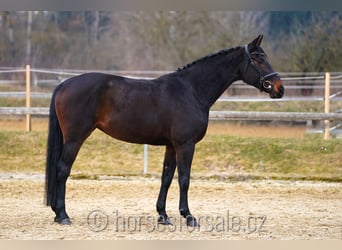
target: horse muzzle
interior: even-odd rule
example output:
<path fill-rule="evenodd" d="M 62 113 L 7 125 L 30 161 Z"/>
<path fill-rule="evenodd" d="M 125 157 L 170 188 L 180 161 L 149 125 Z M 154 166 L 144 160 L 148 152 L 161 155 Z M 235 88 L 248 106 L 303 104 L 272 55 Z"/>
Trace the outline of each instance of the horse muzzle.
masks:
<path fill-rule="evenodd" d="M 269 92 L 270 98 L 282 98 L 284 94 L 285 89 L 284 88 L 283 83 L 281 79 L 278 79 L 274 84 L 272 87 L 272 88 Z"/>

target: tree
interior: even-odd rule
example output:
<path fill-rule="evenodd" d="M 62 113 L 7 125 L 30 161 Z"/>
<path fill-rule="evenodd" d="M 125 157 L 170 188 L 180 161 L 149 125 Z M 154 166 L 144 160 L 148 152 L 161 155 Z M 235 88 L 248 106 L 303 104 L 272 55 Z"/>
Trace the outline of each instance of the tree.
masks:
<path fill-rule="evenodd" d="M 1 14 L 2 26 L 1 24 L 2 32 L 0 33 L 5 34 L 5 35 L 1 37 L 1 43 L 2 45 L 0 49 L 1 49 L 1 61 L 6 63 L 9 67 L 10 66 L 14 65 L 14 60 L 13 60 L 16 56 L 16 47 L 14 33 L 14 27 L 17 22 L 17 17 L 14 12 L 8 11 L 2 11 Z"/>
<path fill-rule="evenodd" d="M 121 52 L 120 57 L 122 67 L 126 69 L 143 69 L 166 70 L 174 69 L 192 61 L 209 53 L 236 45 L 234 42 L 238 36 L 234 36 L 232 30 L 236 28 L 233 24 L 226 25 L 229 21 L 233 22 L 237 14 L 233 12 L 185 11 L 177 11 L 165 12 L 162 11 L 158 12 L 121 12 L 113 14 L 113 24 L 115 24 L 113 29 L 115 44 L 122 49 L 115 49 L 114 53 Z"/>
<path fill-rule="evenodd" d="M 272 36 L 276 38 L 280 33 L 283 33 L 287 35 L 297 31 L 298 28 L 303 27 L 310 25 L 312 16 L 312 12 L 308 11 L 271 11 L 273 12 L 269 12 L 269 18 L 268 33 Z"/>
<path fill-rule="evenodd" d="M 293 55 L 292 57 L 293 63 L 289 66 L 289 70 L 294 71 L 314 72 L 333 71 L 341 71 L 342 67 L 342 50 L 341 46 L 342 42 L 342 13 L 338 12 L 331 13 L 323 12 L 313 14 L 311 24 L 297 30 L 291 37 L 292 51 Z"/>
<path fill-rule="evenodd" d="M 267 39 L 263 42 L 263 46 L 275 68 L 279 71 L 340 71 L 342 66 L 341 54 L 342 24 L 341 12 L 292 12 L 234 11 L 128 11 L 34 11 L 30 12 L 18 11 L 2 11 L 0 15 L 0 30 L 3 35 L 0 38 L 0 66 L 22 66 L 28 61 L 35 67 L 48 67 L 90 69 L 95 70 L 108 69 L 137 70 L 173 70 L 210 53 L 216 51 L 245 43 L 260 33 L 266 34 Z"/>

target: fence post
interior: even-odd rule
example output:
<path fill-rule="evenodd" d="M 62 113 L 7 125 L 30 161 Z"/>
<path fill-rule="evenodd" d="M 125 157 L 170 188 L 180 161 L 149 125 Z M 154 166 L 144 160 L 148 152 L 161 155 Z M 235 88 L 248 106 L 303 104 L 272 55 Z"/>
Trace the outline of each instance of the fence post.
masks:
<path fill-rule="evenodd" d="M 330 112 L 330 74 L 331 73 L 327 72 L 325 74 L 325 96 L 324 100 L 325 102 L 324 109 L 324 113 L 326 113 L 326 114 Z M 326 140 L 330 139 L 330 121 L 328 120 L 324 120 L 324 139 Z"/>
<path fill-rule="evenodd" d="M 144 163 L 143 170 L 143 174 L 147 174 L 148 170 L 148 145 L 146 144 L 144 144 Z"/>
<path fill-rule="evenodd" d="M 30 108 L 31 105 L 30 98 L 30 65 L 26 65 L 26 108 Z M 27 113 L 26 114 L 26 131 L 31 131 L 31 114 Z"/>

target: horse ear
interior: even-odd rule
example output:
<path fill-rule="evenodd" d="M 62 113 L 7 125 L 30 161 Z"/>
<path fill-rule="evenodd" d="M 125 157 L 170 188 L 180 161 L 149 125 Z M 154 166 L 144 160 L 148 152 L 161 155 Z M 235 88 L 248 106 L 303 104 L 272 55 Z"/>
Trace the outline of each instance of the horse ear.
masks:
<path fill-rule="evenodd" d="M 248 48 L 250 51 L 258 46 L 260 46 L 261 43 L 263 39 L 263 35 L 259 35 L 258 37 L 254 39 L 251 43 L 248 44 Z"/>
<path fill-rule="evenodd" d="M 263 35 L 261 33 L 257 38 L 257 46 L 260 46 L 263 39 Z"/>

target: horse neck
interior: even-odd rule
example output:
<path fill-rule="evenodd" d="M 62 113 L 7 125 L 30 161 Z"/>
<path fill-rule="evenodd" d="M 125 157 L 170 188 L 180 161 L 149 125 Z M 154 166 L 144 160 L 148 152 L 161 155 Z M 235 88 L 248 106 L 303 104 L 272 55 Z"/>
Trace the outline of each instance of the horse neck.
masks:
<path fill-rule="evenodd" d="M 191 83 L 194 90 L 201 104 L 205 106 L 209 109 L 215 102 L 232 83 L 237 80 L 240 80 L 239 73 L 239 69 L 240 63 L 242 59 L 242 55 L 241 50 L 235 49 L 235 50 L 222 53 L 209 57 L 193 64 L 185 68 L 181 71 L 184 77 L 188 79 Z"/>

